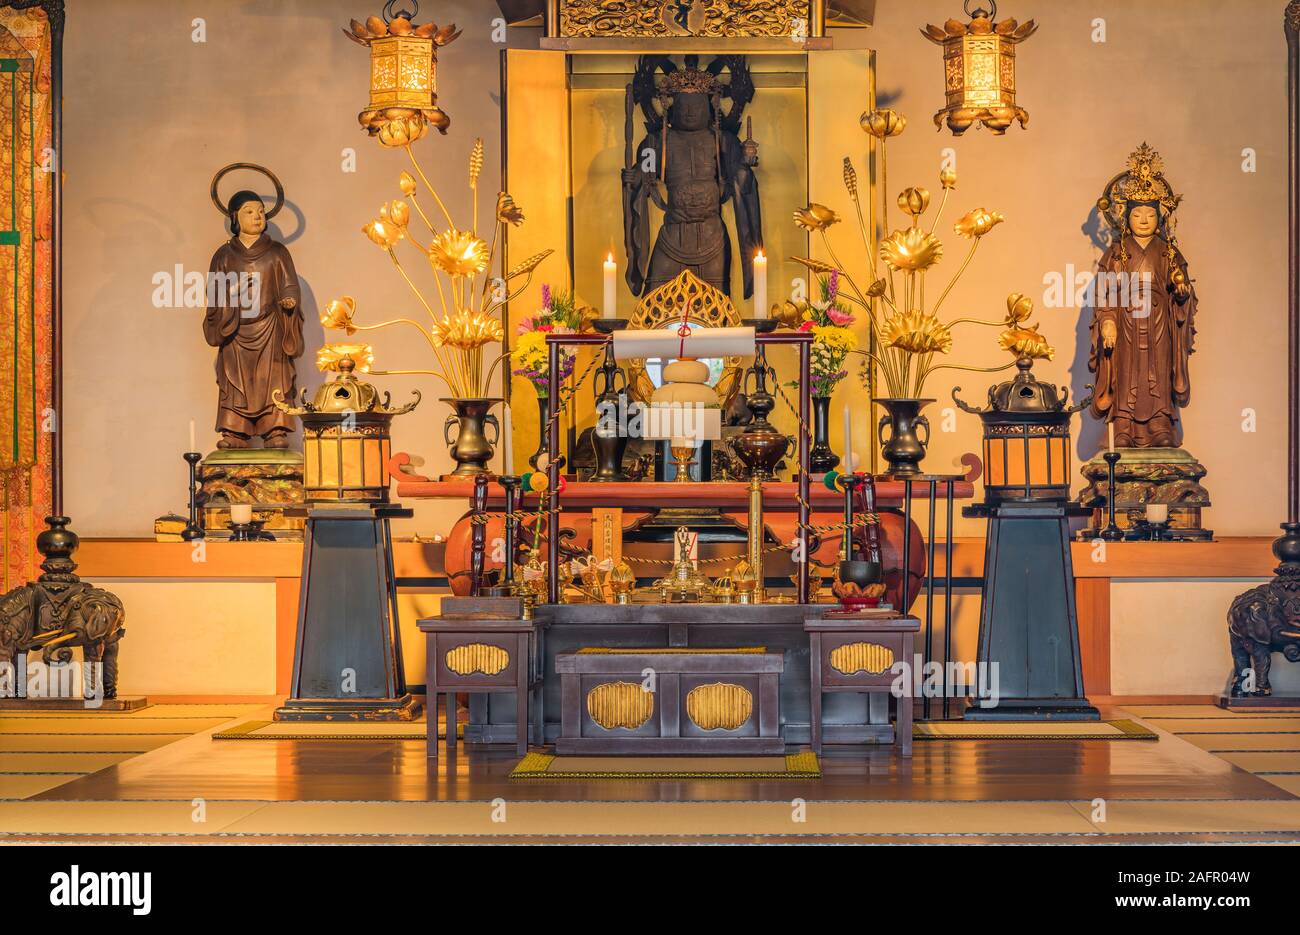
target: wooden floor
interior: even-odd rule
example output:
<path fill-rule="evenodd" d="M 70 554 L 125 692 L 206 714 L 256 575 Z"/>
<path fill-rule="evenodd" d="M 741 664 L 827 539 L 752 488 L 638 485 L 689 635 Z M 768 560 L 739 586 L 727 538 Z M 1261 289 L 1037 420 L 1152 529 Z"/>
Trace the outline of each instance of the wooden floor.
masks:
<path fill-rule="evenodd" d="M 423 742 L 407 740 L 211 740 L 215 727 L 33 794 L 0 801 L 0 841 L 28 843 L 47 841 L 379 842 L 534 841 L 809 841 L 919 843 L 999 841 L 1053 843 L 1155 841 L 1300 842 L 1300 800 L 1286 788 L 1246 771 L 1215 750 L 1240 748 L 1242 743 L 1199 744 L 1172 731 L 1195 722 L 1162 716 L 1174 709 L 1105 711 L 1107 717 L 1137 716 L 1160 733 L 1159 741 L 964 740 L 916 742 L 911 760 L 896 757 L 890 748 L 827 748 L 821 780 L 578 780 L 510 781 L 507 775 L 519 759 L 507 748 L 465 750 L 429 771 Z M 1267 728 L 1269 722 L 1250 719 L 1240 730 Z M 223 726 L 267 715 L 255 709 Z M 1209 726 L 1231 731 L 1239 722 L 1225 721 Z M 202 822 L 195 820 L 195 802 L 202 803 Z M 791 818 L 801 801 L 807 816 Z"/>

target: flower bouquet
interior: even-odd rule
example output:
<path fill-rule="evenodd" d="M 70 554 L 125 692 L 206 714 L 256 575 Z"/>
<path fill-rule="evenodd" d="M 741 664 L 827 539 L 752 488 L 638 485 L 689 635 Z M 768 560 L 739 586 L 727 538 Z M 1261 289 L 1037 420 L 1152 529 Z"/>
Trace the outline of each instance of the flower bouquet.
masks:
<path fill-rule="evenodd" d="M 582 330 L 583 316 L 575 301 L 572 293 L 556 293 L 547 285 L 542 285 L 542 307 L 533 315 L 523 320 L 518 327 L 518 338 L 511 356 L 514 367 L 513 374 L 526 379 L 532 384 L 539 398 L 545 398 L 549 391 L 549 359 L 546 338 L 547 334 L 570 334 Z M 561 382 L 572 375 L 575 359 L 573 352 L 568 348 L 561 348 L 559 356 L 560 368 L 557 381 Z"/>

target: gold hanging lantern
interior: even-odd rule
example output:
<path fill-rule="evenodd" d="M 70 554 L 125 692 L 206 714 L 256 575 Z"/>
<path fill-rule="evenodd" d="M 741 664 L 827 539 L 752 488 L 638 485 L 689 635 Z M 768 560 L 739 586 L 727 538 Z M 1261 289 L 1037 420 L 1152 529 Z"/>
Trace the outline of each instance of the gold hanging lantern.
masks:
<path fill-rule="evenodd" d="M 1025 128 L 1029 117 L 1025 109 L 1016 105 L 1015 57 L 1016 45 L 1033 34 L 1038 29 L 1033 19 L 1021 25 L 1013 18 L 996 23 L 997 4 L 991 0 L 989 10 L 978 7 L 973 11 L 969 10 L 970 0 L 964 0 L 963 9 L 973 19 L 966 25 L 955 19 L 948 19 L 943 26 L 928 25 L 921 31 L 924 36 L 943 48 L 946 96 L 947 105 L 935 114 L 935 125 L 941 128 L 946 115 L 947 125 L 954 135 L 962 135 L 972 124 L 979 123 L 1001 136 L 1015 119 Z"/>
<path fill-rule="evenodd" d="M 419 390 L 412 391 L 416 399 L 402 407 L 390 408 L 387 392 L 381 397 L 374 387 L 355 376 L 359 359 L 363 373 L 368 367 L 370 349 L 365 345 L 326 345 L 318 354 L 318 367 L 336 371 L 337 377 L 320 385 L 312 402 L 307 402 L 304 388 L 299 407 L 290 407 L 276 397 L 276 407 L 301 419 L 303 427 L 304 491 L 307 501 L 315 503 L 387 503 L 389 494 L 392 417 L 411 411 L 420 401 Z"/>
<path fill-rule="evenodd" d="M 416 27 L 411 21 L 418 13 L 418 2 L 410 0 L 414 9 L 410 11 L 393 9 L 398 0 L 387 0 L 382 16 L 370 16 L 362 23 L 354 19 L 344 32 L 355 41 L 370 48 L 371 58 L 370 98 L 368 107 L 358 115 L 360 126 L 386 146 L 403 146 L 422 138 L 430 123 L 445 135 L 451 119 L 437 106 L 437 49 L 453 41 L 460 33 L 453 24 L 439 29 L 433 22 Z"/>

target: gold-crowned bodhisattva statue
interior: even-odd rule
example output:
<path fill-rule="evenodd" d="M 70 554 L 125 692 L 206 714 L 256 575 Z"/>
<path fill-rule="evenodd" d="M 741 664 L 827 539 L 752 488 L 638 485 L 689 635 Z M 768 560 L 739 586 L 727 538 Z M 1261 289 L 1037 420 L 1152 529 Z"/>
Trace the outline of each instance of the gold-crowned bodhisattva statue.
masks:
<path fill-rule="evenodd" d="M 1097 375 L 1091 412 L 1113 424 L 1116 448 L 1175 448 L 1180 442 L 1179 410 L 1190 402 L 1191 385 L 1188 365 L 1193 346 L 1197 300 L 1183 255 L 1177 247 L 1173 231 L 1174 214 L 1181 199 L 1164 178 L 1161 156 L 1144 143 L 1129 157 L 1127 169 L 1110 181 L 1097 207 L 1114 229 L 1116 237 L 1099 262 L 1088 368 Z"/>

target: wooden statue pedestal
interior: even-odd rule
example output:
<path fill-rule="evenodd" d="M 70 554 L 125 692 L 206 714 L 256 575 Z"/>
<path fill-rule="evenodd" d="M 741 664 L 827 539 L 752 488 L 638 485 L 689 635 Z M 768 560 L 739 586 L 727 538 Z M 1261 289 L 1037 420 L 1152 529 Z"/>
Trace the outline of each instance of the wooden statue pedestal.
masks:
<path fill-rule="evenodd" d="M 1118 449 L 1122 456 L 1116 466 L 1116 524 L 1126 531 L 1134 525 L 1129 512 L 1142 519 L 1147 504 L 1163 504 L 1168 506 L 1170 532 L 1182 540 L 1212 540 L 1213 532 L 1202 527 L 1202 510 L 1210 505 L 1210 496 L 1200 482 L 1208 471 L 1188 452 L 1180 448 Z M 1092 539 L 1108 524 L 1108 466 L 1099 453 L 1081 467 L 1081 473 L 1088 483 L 1079 496 L 1080 504 L 1093 509 L 1090 527 L 1081 533 L 1081 538 Z"/>
<path fill-rule="evenodd" d="M 304 502 L 303 480 L 304 460 L 303 452 L 286 449 L 247 448 L 217 450 L 207 455 L 198 467 L 204 522 L 207 538 L 218 540 L 229 538 L 230 504 L 254 504 L 254 519 L 264 521 L 264 530 L 273 534 L 279 541 L 302 541 L 304 518 L 300 515 Z"/>

